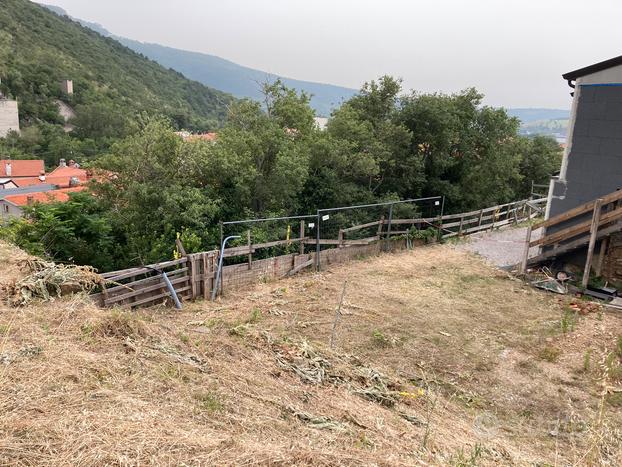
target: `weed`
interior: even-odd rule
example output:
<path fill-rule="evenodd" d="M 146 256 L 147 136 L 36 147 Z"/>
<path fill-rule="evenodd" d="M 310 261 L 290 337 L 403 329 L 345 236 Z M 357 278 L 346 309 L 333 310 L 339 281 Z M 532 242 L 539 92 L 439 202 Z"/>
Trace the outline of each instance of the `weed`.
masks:
<path fill-rule="evenodd" d="M 376 329 L 375 329 L 372 334 L 372 338 L 375 345 L 379 347 L 388 347 L 389 345 L 389 339 L 380 330 Z"/>
<path fill-rule="evenodd" d="M 471 448 L 471 452 L 467 456 L 464 451 L 462 447 L 455 457 L 452 456 L 451 464 L 457 467 L 474 467 L 477 465 L 477 461 L 481 458 L 483 453 L 483 447 L 478 443 Z"/>
<path fill-rule="evenodd" d="M 180 333 L 179 338 L 184 344 L 188 344 L 190 341 L 190 337 L 186 334 L 181 334 Z"/>
<path fill-rule="evenodd" d="M 587 373 L 590 370 L 591 362 L 592 349 L 587 349 L 584 355 L 583 366 L 583 371 Z"/>
<path fill-rule="evenodd" d="M 374 447 L 374 443 L 370 440 L 369 439 L 364 432 L 361 432 L 357 438 L 355 442 L 355 446 L 360 449 L 371 449 Z"/>
<path fill-rule="evenodd" d="M 258 308 L 253 308 L 250 315 L 246 320 L 245 323 L 248 324 L 255 324 L 260 321 L 260 320 L 262 316 L 261 310 Z"/>
<path fill-rule="evenodd" d="M 607 403 L 613 407 L 620 408 L 622 408 L 622 392 L 615 392 L 606 395 L 606 399 Z"/>
<path fill-rule="evenodd" d="M 539 354 L 540 359 L 552 363 L 557 362 L 562 352 L 559 348 L 551 347 L 552 346 L 547 346 L 540 351 Z"/>
<path fill-rule="evenodd" d="M 618 336 L 615 349 L 614 351 L 620 360 L 622 360 L 622 335 L 620 336 Z"/>
<path fill-rule="evenodd" d="M 104 337 L 114 337 L 123 339 L 129 337 L 142 337 L 146 335 L 146 329 L 144 323 L 134 314 L 130 312 L 114 310 L 108 315 L 104 317 L 98 322 L 91 324 L 86 324 L 81 327 L 83 337 L 92 338 L 97 336 Z"/>
<path fill-rule="evenodd" d="M 234 336 L 240 337 L 244 337 L 248 334 L 249 328 L 249 324 L 240 324 L 228 330 L 229 335 Z"/>
<path fill-rule="evenodd" d="M 578 315 L 576 311 L 569 309 L 571 308 L 566 308 L 560 321 L 560 327 L 563 334 L 574 331 Z"/>
<path fill-rule="evenodd" d="M 534 415 L 533 410 L 529 409 L 524 409 L 519 412 L 519 416 L 520 416 L 526 419 L 532 419 Z"/>
<path fill-rule="evenodd" d="M 186 373 L 181 366 L 169 363 L 167 363 L 159 367 L 159 374 L 160 378 L 164 381 L 175 380 L 187 383 L 191 381 L 191 378 Z"/>
<path fill-rule="evenodd" d="M 212 392 L 207 391 L 203 391 L 194 394 L 193 397 L 197 402 L 199 406 L 199 408 L 208 412 L 216 412 L 224 410 L 224 406 L 219 395 Z"/>

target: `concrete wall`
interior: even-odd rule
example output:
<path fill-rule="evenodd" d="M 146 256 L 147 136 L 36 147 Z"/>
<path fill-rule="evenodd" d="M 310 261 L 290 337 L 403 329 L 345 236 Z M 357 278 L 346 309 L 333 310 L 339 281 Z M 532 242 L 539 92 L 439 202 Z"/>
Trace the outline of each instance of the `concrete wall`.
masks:
<path fill-rule="evenodd" d="M 5 200 L 0 200 L 0 220 L 3 221 L 9 220 L 11 218 L 22 217 L 23 213 L 22 209 L 9 202 Z"/>
<path fill-rule="evenodd" d="M 18 106 L 17 101 L 5 100 L 0 99 L 0 137 L 5 137 L 11 131 L 20 131 L 19 124 Z"/>

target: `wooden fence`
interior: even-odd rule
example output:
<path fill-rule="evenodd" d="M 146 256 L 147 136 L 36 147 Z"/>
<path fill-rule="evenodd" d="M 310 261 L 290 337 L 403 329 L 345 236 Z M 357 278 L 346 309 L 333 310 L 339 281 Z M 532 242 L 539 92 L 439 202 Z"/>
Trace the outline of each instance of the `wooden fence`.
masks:
<path fill-rule="evenodd" d="M 319 261 L 323 266 L 346 261 L 357 257 L 368 256 L 385 251 L 395 251 L 407 248 L 406 235 L 414 231 L 429 228 L 435 229 L 442 238 L 466 235 L 511 224 L 537 215 L 543 200 L 524 200 L 470 212 L 429 218 L 397 219 L 383 219 L 338 230 L 338 239 L 316 239 L 305 236 L 305 223 L 301 220 L 300 235 L 296 238 L 253 244 L 249 233 L 246 245 L 227 248 L 223 251 L 224 258 L 247 256 L 247 262 L 224 266 L 221 275 L 221 290 L 240 287 L 262 280 L 273 280 L 293 275 L 315 264 L 317 260 L 315 251 L 305 253 L 305 245 L 325 245 L 335 247 L 321 250 Z M 101 274 L 109 285 L 102 292 L 92 296 L 95 302 L 102 307 L 143 307 L 170 301 L 171 297 L 162 274 L 166 274 L 180 299 L 191 300 L 199 298 L 208 299 L 216 286 L 215 279 L 220 251 L 211 251 L 186 255 L 179 259 L 146 266 Z M 254 256 L 258 250 L 275 247 L 298 245 L 294 253 L 256 260 Z M 361 238 L 346 238 L 356 232 L 360 237 L 367 230 L 374 235 Z"/>
<path fill-rule="evenodd" d="M 585 288 L 588 284 L 595 246 L 598 240 L 602 240 L 596 271 L 599 276 L 609 234 L 622 230 L 622 191 L 617 191 L 583 204 L 551 218 L 528 227 L 522 261 L 520 267 L 520 272 L 525 272 L 528 266 L 557 257 L 581 247 L 588 246 L 582 284 Z M 532 239 L 533 233 L 539 230 L 545 231 L 539 238 Z M 530 257 L 531 249 L 537 247 L 540 251 L 534 256 Z"/>

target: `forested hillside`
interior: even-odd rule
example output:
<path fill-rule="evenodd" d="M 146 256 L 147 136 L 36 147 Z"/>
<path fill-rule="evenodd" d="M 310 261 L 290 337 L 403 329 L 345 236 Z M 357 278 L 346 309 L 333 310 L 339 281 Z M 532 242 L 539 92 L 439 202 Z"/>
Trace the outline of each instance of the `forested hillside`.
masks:
<path fill-rule="evenodd" d="M 109 38 L 104 37 L 65 17 L 61 17 L 38 5 L 26 0 L 3 0 L 0 10 L 0 90 L 6 95 L 19 101 L 21 123 L 29 136 L 28 126 L 39 126 L 38 131 L 43 133 L 55 131 L 44 126 L 63 123 L 54 100 L 63 99 L 76 110 L 76 137 L 95 139 L 122 136 L 126 133 L 128 122 L 141 112 L 162 114 L 170 118 L 174 126 L 181 128 L 208 130 L 217 127 L 225 118 L 227 105 L 233 100 L 231 96 L 187 79 L 177 72 L 166 69 Z M 62 96 L 59 82 L 63 79 L 73 79 L 75 92 L 74 96 Z M 23 147 L 25 154 L 32 152 L 30 147 Z M 46 140 L 43 150 L 50 151 Z"/>
<path fill-rule="evenodd" d="M 141 42 L 132 39 L 113 35 L 100 24 L 90 22 L 77 18 L 72 18 L 85 26 L 103 35 L 114 39 L 138 53 L 142 54 L 166 67 L 179 71 L 188 77 L 209 86 L 231 94 L 239 98 L 249 98 L 257 100 L 262 99 L 261 88 L 262 83 L 280 80 L 288 87 L 311 94 L 310 106 L 321 116 L 327 116 L 344 101 L 353 96 L 357 90 L 340 86 L 281 77 L 271 73 L 243 66 L 226 59 L 213 55 L 195 52 L 168 47 L 158 44 Z M 59 7 L 51 5 L 45 6 L 60 15 L 69 15 L 66 11 Z"/>

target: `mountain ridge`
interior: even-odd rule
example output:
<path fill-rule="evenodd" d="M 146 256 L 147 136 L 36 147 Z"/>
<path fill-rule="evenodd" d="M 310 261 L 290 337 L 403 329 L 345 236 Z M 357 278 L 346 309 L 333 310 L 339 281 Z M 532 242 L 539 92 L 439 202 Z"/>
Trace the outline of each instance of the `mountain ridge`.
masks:
<path fill-rule="evenodd" d="M 312 96 L 311 105 L 316 111 L 319 116 L 327 116 L 344 101 L 356 94 L 357 90 L 340 86 L 285 77 L 244 66 L 218 56 L 194 51 L 189 51 L 154 43 L 143 42 L 115 35 L 98 23 L 86 21 L 69 15 L 63 8 L 54 5 L 40 4 L 61 16 L 65 16 L 102 35 L 113 39 L 134 51 L 158 63 L 164 67 L 174 69 L 190 79 L 232 95 L 239 98 L 250 98 L 256 100 L 262 100 L 261 83 L 268 82 L 273 82 L 279 79 L 288 87 L 304 91 Z"/>

